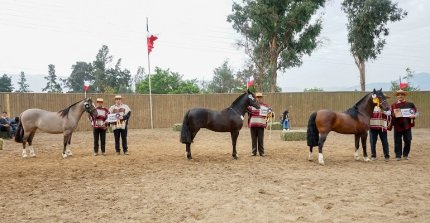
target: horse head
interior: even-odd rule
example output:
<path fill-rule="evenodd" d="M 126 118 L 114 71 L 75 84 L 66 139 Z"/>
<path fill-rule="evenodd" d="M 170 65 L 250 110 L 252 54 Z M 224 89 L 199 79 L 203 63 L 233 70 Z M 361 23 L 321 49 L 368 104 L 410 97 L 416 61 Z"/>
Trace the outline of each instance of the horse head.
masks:
<path fill-rule="evenodd" d="M 84 107 L 84 111 L 89 113 L 92 117 L 96 117 L 97 115 L 97 111 L 95 106 L 93 102 L 92 101 L 91 97 L 89 98 L 85 98 L 84 101 L 83 105 Z"/>
<path fill-rule="evenodd" d="M 373 103 L 377 106 L 381 107 L 384 111 L 386 111 L 390 109 L 390 107 L 386 99 L 388 99 L 387 98 L 382 91 L 382 87 L 380 90 L 373 89 L 372 96 Z"/>
<path fill-rule="evenodd" d="M 248 98 L 248 105 L 251 106 L 252 106 L 258 109 L 260 108 L 260 104 L 258 102 L 255 98 L 255 96 L 248 88 L 248 92 L 247 90 L 246 94 Z"/>

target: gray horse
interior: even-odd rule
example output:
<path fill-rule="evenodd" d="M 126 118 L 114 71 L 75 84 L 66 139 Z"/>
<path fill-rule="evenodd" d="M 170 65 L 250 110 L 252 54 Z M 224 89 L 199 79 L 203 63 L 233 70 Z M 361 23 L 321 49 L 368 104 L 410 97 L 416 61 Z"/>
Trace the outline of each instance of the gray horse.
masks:
<path fill-rule="evenodd" d="M 23 112 L 20 117 L 20 120 L 15 137 L 15 141 L 23 144 L 23 148 L 22 157 L 24 158 L 28 157 L 26 149 L 26 143 L 28 143 L 31 158 L 36 156 L 36 155 L 32 146 L 32 141 L 37 129 L 39 129 L 44 132 L 54 134 L 58 134 L 63 133 L 64 135 L 63 145 L 64 145 L 62 156 L 65 158 L 72 155 L 70 148 L 66 150 L 67 143 L 70 145 L 72 133 L 76 128 L 79 121 L 83 113 L 86 112 L 93 116 L 97 116 L 97 111 L 90 97 L 81 100 L 58 112 L 52 112 L 39 109 L 28 109 Z"/>

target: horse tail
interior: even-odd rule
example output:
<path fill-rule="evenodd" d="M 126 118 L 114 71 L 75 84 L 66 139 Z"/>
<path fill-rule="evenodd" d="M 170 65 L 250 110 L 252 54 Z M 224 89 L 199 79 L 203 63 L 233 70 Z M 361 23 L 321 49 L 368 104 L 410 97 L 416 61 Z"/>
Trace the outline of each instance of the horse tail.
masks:
<path fill-rule="evenodd" d="M 315 112 L 311 114 L 311 115 L 308 122 L 307 133 L 307 145 L 310 146 L 318 146 L 319 137 L 319 133 L 316 124 L 316 120 L 317 112 Z"/>
<path fill-rule="evenodd" d="M 20 119 L 15 135 L 15 142 L 20 143 L 22 143 L 23 142 L 24 130 L 22 125 L 21 118 Z"/>
<path fill-rule="evenodd" d="M 191 133 L 189 129 L 188 122 L 188 116 L 190 111 L 189 111 L 185 114 L 184 119 L 182 125 L 181 131 L 180 142 L 184 144 L 191 143 L 192 141 L 191 137 Z"/>

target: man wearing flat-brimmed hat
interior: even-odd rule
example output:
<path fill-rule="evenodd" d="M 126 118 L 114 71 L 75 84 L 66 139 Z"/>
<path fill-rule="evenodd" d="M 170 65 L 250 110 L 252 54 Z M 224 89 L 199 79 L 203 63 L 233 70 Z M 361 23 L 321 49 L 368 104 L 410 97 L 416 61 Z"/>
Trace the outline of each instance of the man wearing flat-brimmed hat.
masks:
<path fill-rule="evenodd" d="M 117 122 L 110 123 L 113 130 L 115 141 L 115 150 L 117 155 L 120 155 L 120 137 L 122 141 L 122 146 L 124 155 L 128 155 L 127 135 L 127 131 L 128 121 L 131 115 L 131 109 L 126 104 L 122 103 L 122 96 L 120 95 L 116 95 L 115 98 L 115 104 L 110 107 L 109 112 L 112 114 L 116 114 L 117 118 Z"/>
<path fill-rule="evenodd" d="M 106 134 L 106 129 L 107 125 L 106 120 L 108 116 L 109 112 L 108 109 L 103 106 L 103 98 L 97 98 L 96 103 L 96 107 L 97 115 L 96 117 L 90 116 L 93 128 L 94 144 L 94 156 L 98 156 L 99 144 L 99 140 L 100 138 L 100 143 L 102 155 L 105 156 Z"/>
<path fill-rule="evenodd" d="M 267 117 L 271 115 L 272 110 L 268 105 L 263 102 L 263 93 L 259 92 L 255 94 L 255 96 L 257 101 L 260 105 L 259 110 L 252 106 L 248 106 L 248 113 L 249 117 L 248 122 L 248 127 L 250 127 L 250 130 L 252 142 L 252 156 L 256 156 L 258 150 L 259 156 L 265 156 L 264 145 L 264 130 L 267 125 Z"/>
<path fill-rule="evenodd" d="M 389 146 L 387 136 L 387 130 L 388 124 L 391 120 L 391 110 L 385 111 L 382 110 L 379 103 L 374 107 L 374 109 L 370 119 L 370 127 L 369 134 L 370 138 L 371 154 L 371 160 L 373 161 L 377 159 L 376 152 L 376 144 L 379 136 L 380 140 L 381 140 L 384 157 L 385 161 L 389 161 L 390 157 L 389 152 Z M 389 96 L 384 94 L 385 98 L 390 98 Z"/>
<path fill-rule="evenodd" d="M 411 129 L 415 124 L 415 118 L 417 115 L 417 109 L 414 104 L 415 103 L 405 101 L 408 94 L 408 92 L 401 89 L 395 92 L 397 99 L 398 100 L 391 105 L 392 115 L 392 127 L 394 127 L 394 142 L 395 146 L 394 149 L 396 156 L 396 160 L 400 162 L 402 155 L 404 159 L 408 160 L 409 156 L 412 138 L 412 133 Z M 402 138 L 404 143 L 404 147 L 402 149 Z"/>

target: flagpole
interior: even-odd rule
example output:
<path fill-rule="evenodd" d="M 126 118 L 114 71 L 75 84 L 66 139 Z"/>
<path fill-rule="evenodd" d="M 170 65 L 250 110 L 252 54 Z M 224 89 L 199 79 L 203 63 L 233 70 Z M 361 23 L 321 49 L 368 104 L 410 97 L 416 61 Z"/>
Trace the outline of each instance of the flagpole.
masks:
<path fill-rule="evenodd" d="M 150 113 L 150 117 L 151 129 L 153 129 L 153 115 L 152 100 L 152 96 L 151 81 L 151 77 L 150 60 L 150 54 L 149 50 L 147 50 L 147 54 L 148 70 L 149 88 Z M 147 33 L 147 39 L 149 35 L 149 28 L 148 21 L 148 17 L 146 17 Z M 148 42 L 148 39 L 147 40 Z"/>

